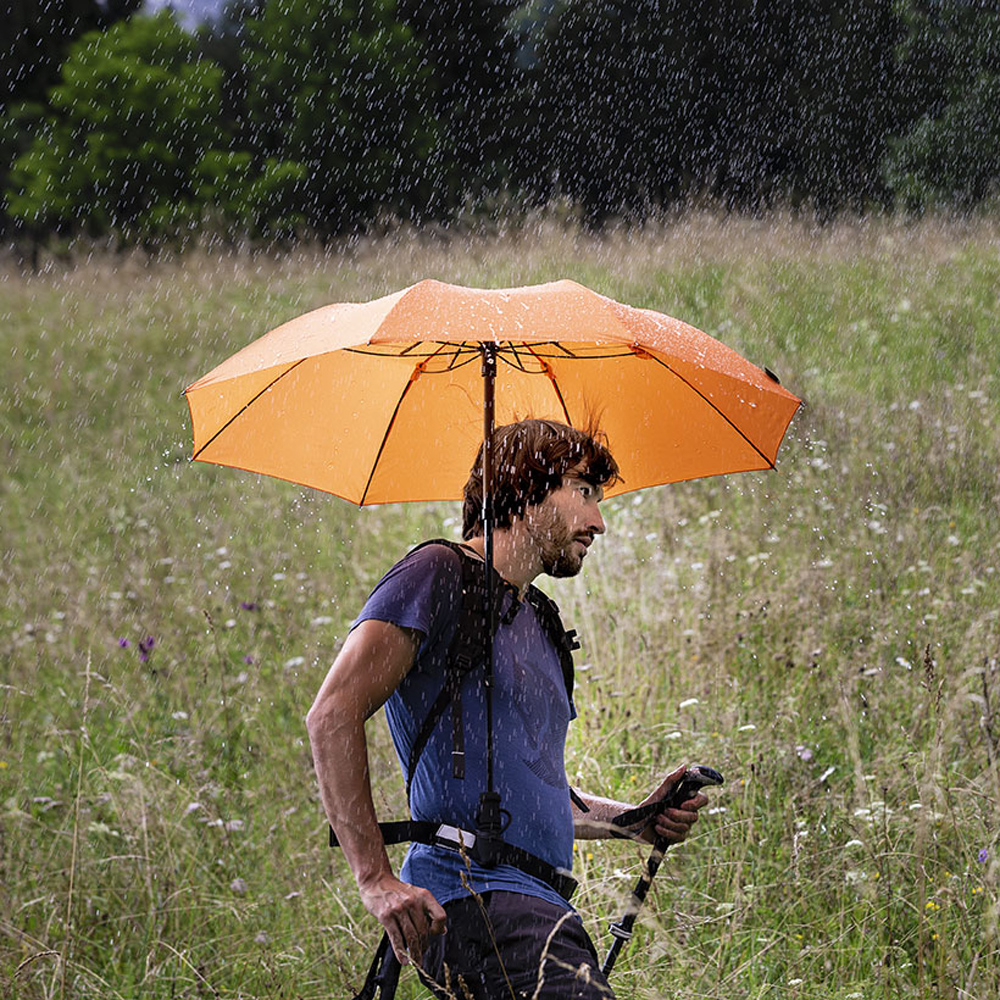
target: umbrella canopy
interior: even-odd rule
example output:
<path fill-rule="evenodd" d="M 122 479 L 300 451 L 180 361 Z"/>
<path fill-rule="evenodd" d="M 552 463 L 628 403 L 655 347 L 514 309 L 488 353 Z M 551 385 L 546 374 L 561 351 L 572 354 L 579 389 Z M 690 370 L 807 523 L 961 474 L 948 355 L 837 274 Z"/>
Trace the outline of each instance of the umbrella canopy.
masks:
<path fill-rule="evenodd" d="M 331 304 L 287 322 L 234 355 L 185 390 L 194 427 L 194 459 L 262 473 L 326 491 L 358 504 L 459 499 L 483 433 L 483 356 L 487 351 L 496 358 L 495 418 L 498 425 L 529 417 L 552 419 L 578 427 L 595 424 L 605 432 L 623 478 L 607 494 L 717 474 L 772 468 L 783 436 L 800 402 L 771 376 L 713 338 L 680 321 L 654 311 L 626 306 L 569 280 L 512 289 L 475 289 L 428 280 L 370 302 Z"/>

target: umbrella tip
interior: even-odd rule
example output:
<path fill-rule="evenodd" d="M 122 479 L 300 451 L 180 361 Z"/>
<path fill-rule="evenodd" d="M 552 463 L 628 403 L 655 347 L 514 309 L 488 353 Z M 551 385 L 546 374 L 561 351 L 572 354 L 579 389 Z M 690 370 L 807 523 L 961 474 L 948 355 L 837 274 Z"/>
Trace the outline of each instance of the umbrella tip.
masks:
<path fill-rule="evenodd" d="M 763 369 L 766 375 L 777 384 L 781 384 L 780 379 L 775 372 L 765 366 Z"/>

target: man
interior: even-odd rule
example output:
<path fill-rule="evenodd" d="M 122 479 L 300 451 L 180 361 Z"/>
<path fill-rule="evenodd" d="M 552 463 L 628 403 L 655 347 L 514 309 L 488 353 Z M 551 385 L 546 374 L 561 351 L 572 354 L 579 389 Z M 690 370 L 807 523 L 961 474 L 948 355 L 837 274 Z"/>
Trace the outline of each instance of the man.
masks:
<path fill-rule="evenodd" d="M 324 806 L 356 879 L 364 905 L 382 924 L 401 963 L 412 960 L 440 996 L 590 998 L 613 996 L 589 940 L 557 877 L 545 876 L 572 867 L 573 840 L 607 836 L 613 819 L 633 806 L 573 791 L 567 785 L 563 756 L 567 727 L 575 713 L 559 656 L 529 585 L 541 573 L 560 578 L 578 573 L 593 541 L 606 530 L 599 508 L 604 488 L 618 479 L 618 466 L 600 438 L 551 421 L 527 420 L 495 430 L 493 563 L 503 590 L 494 642 L 493 745 L 489 745 L 483 669 L 473 669 L 462 683 L 457 721 L 448 712 L 438 721 L 415 763 L 410 756 L 428 710 L 447 682 L 448 658 L 462 600 L 462 558 L 483 559 L 481 451 L 466 485 L 462 519 L 466 553 L 446 544 L 430 544 L 412 551 L 377 584 L 322 685 L 306 720 Z M 413 843 L 398 878 L 392 871 L 377 825 L 368 776 L 364 721 L 383 704 L 407 784 L 413 818 L 454 827 L 453 842 Z M 474 831 L 490 758 L 506 824 L 502 840 L 542 864 L 482 863 L 459 831 Z M 676 843 L 685 838 L 707 798 L 701 794 L 678 809 L 665 810 L 634 835 L 649 842 L 661 835 Z M 679 767 L 641 805 L 661 800 L 684 772 Z M 452 764 L 459 742 L 467 765 L 463 776 Z"/>

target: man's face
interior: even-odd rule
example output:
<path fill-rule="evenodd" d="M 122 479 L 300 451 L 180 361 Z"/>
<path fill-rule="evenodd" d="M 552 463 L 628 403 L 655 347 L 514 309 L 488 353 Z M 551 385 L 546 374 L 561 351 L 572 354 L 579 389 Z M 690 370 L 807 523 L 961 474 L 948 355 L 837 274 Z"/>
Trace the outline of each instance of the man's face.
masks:
<path fill-rule="evenodd" d="M 586 553 L 595 536 L 605 531 L 605 526 L 598 507 L 603 498 L 603 490 L 580 478 L 581 469 L 574 469 L 564 475 L 560 487 L 550 493 L 538 504 L 527 508 L 525 516 L 529 537 L 536 547 L 545 573 L 554 577 L 569 577 L 579 573 Z"/>

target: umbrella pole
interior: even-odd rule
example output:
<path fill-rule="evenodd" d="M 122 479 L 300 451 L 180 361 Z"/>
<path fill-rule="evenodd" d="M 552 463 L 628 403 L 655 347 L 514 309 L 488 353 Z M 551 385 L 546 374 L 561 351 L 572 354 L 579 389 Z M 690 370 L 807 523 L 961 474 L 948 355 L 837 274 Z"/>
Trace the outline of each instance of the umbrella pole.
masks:
<path fill-rule="evenodd" d="M 480 796 L 476 828 L 478 861 L 488 866 L 496 863 L 499 847 L 502 842 L 502 818 L 500 797 L 494 787 L 494 738 L 493 695 L 494 679 L 493 652 L 495 624 L 493 565 L 493 536 L 494 518 L 492 489 L 494 454 L 496 344 L 484 342 L 481 346 L 484 393 L 483 467 L 483 503 L 482 512 L 484 543 L 484 616 L 486 626 L 483 637 L 485 699 L 487 718 L 487 790 Z"/>
<path fill-rule="evenodd" d="M 493 714 L 492 710 L 493 664 L 494 605 L 493 596 L 493 505 L 492 488 L 494 457 L 494 446 L 496 351 L 494 344 L 482 344 L 482 371 L 484 390 L 483 504 L 482 512 L 484 536 L 485 586 L 485 604 L 486 632 L 484 636 L 484 656 L 487 691 L 487 736 L 489 751 L 487 774 L 487 791 L 494 792 L 493 757 Z"/>

